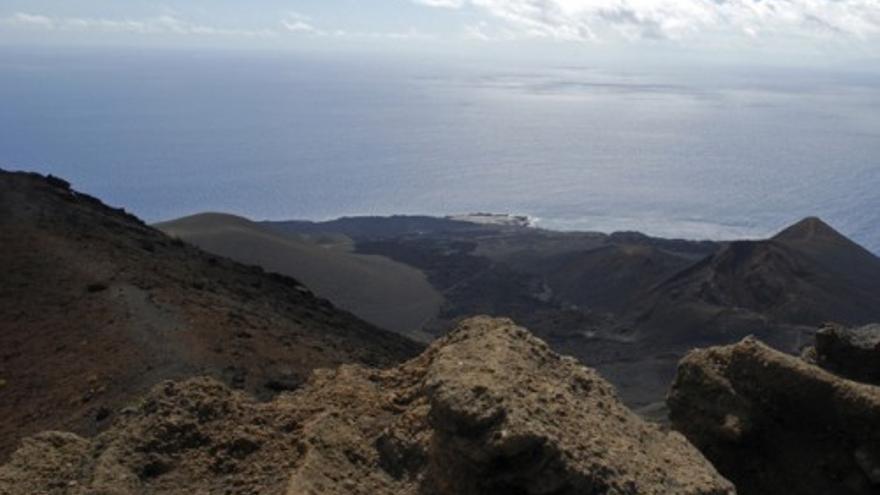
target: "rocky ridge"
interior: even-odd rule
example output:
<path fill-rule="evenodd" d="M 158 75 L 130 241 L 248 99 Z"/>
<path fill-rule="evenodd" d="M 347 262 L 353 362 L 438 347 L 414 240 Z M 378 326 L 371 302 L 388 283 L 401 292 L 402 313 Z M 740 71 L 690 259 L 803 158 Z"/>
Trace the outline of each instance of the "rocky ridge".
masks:
<path fill-rule="evenodd" d="M 158 494 L 177 493 L 272 494 L 556 494 L 595 493 L 620 494 L 733 494 L 734 489 L 681 435 L 644 422 L 621 404 L 612 387 L 593 371 L 551 351 L 545 343 L 508 320 L 483 317 L 468 320 L 416 358 L 386 371 L 346 364 L 334 370 L 317 370 L 302 388 L 261 404 L 206 377 L 157 385 L 147 397 L 123 413 L 112 428 L 90 440 L 67 433 L 44 433 L 28 439 L 0 471 L 0 494 L 36 493 L 57 494 Z"/>

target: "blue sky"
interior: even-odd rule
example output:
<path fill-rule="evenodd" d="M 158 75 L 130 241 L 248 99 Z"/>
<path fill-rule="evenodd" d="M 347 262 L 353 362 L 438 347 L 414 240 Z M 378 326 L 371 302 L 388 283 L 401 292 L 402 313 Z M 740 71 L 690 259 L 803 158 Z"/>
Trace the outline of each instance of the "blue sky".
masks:
<path fill-rule="evenodd" d="M 876 0 L 249 0 L 170 0 L 162 2 L 135 0 L 4 0 L 0 6 L 0 45 L 75 44 L 143 46 L 199 46 L 322 49 L 370 49 L 392 51 L 480 50 L 503 53 L 576 51 L 643 55 L 654 51 L 704 54 L 726 58 L 763 56 L 783 60 L 793 58 L 871 58 L 880 48 L 880 2 Z"/>

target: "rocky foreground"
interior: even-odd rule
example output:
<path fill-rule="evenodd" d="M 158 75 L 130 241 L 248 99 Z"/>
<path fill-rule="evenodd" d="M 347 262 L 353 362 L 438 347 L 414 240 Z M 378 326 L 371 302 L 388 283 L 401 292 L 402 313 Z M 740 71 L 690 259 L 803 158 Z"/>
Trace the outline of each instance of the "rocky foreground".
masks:
<path fill-rule="evenodd" d="M 683 360 L 668 399 L 673 424 L 704 452 L 722 474 L 735 483 L 740 494 L 863 495 L 880 494 L 880 387 L 845 379 L 799 358 L 781 353 L 750 338 L 734 345 L 694 351 Z M 825 329 L 817 340 L 818 362 L 842 364 L 844 355 L 872 338 L 873 328 L 849 329 Z M 862 359 L 851 359 L 846 368 L 851 375 L 862 376 L 877 364 L 863 359 L 869 351 L 862 348 Z M 865 366 L 860 373 L 853 370 L 859 363 Z"/>
<path fill-rule="evenodd" d="M 109 430 L 89 440 L 69 433 L 49 432 L 28 439 L 0 471 L 0 494 L 147 494 L 182 493 L 265 494 L 575 494 L 733 494 L 733 486 L 681 435 L 644 422 L 621 404 L 612 387 L 593 371 L 555 353 L 527 331 L 504 319 L 476 318 L 467 321 L 415 359 L 385 371 L 347 364 L 332 371 L 317 371 L 303 387 L 262 404 L 207 377 L 159 384 L 140 402 L 123 411 Z"/>

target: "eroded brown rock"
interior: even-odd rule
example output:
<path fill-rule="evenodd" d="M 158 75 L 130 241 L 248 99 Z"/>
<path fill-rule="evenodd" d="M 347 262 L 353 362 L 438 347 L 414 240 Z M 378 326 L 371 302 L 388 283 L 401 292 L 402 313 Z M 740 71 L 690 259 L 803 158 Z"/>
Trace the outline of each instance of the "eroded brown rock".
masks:
<path fill-rule="evenodd" d="M 0 493 L 101 494 L 225 493 L 240 494 L 529 494 L 733 494 L 732 486 L 678 433 L 664 431 L 641 420 L 620 403 L 612 387 L 593 371 L 553 352 L 541 341 L 508 320 L 473 318 L 415 359 L 386 371 L 352 365 L 316 372 L 306 385 L 269 403 L 258 403 L 207 378 L 161 384 L 106 432 L 90 441 L 70 434 L 48 433 L 31 438 L 0 471 Z"/>
<path fill-rule="evenodd" d="M 834 324 L 827 324 L 817 332 L 813 356 L 818 365 L 844 377 L 858 381 L 875 384 L 880 384 L 880 324 L 875 324 L 852 328 Z"/>
<path fill-rule="evenodd" d="M 721 473 L 734 482 L 740 494 L 877 494 L 880 489 L 880 388 L 844 379 L 795 357 L 773 350 L 754 339 L 748 338 L 737 344 L 694 351 L 683 359 L 668 398 L 671 420 L 715 465 Z"/>

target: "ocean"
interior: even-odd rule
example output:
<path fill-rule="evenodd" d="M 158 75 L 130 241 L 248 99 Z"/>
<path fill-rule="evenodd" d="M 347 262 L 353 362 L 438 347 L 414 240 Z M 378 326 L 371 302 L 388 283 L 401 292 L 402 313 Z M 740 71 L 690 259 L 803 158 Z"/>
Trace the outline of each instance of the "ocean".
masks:
<path fill-rule="evenodd" d="M 481 211 L 530 215 L 542 227 L 571 230 L 637 230 L 660 236 L 721 239 L 766 236 L 805 216 L 818 215 L 874 252 L 880 252 L 880 73 L 866 70 L 830 71 L 760 67 L 664 68 L 604 67 L 587 63 L 571 65 L 459 62 L 357 55 L 289 53 L 2 48 L 0 52 L 0 168 L 31 170 L 63 176 L 78 188 L 154 222 L 202 211 L 224 211 L 258 219 L 327 219 L 345 215 L 429 214 L 440 215 Z"/>

